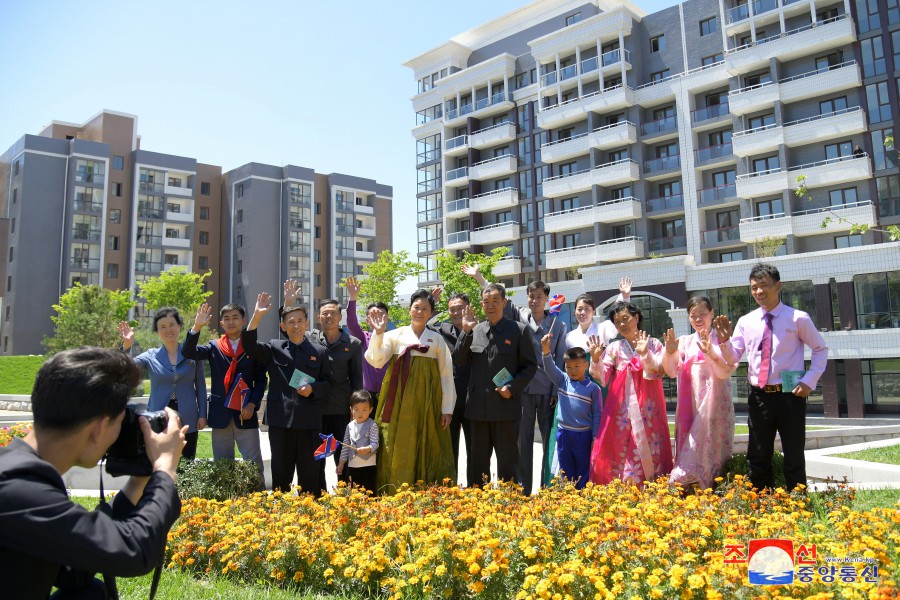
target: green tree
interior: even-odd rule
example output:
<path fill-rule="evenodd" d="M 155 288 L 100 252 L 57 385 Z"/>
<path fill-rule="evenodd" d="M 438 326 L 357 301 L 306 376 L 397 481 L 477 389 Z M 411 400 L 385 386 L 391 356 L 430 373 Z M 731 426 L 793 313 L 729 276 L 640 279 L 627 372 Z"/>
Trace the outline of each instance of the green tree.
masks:
<path fill-rule="evenodd" d="M 174 267 L 141 283 L 139 296 L 145 303 L 147 309 L 151 312 L 164 307 L 173 307 L 177 308 L 184 322 L 180 338 L 184 339 L 188 330 L 192 324 L 197 310 L 214 292 L 204 290 L 204 281 L 211 275 L 211 271 L 202 274 L 187 272 L 184 267 Z M 136 341 L 142 349 L 159 346 L 159 340 L 149 327 L 139 327 L 136 333 Z M 200 344 L 218 336 L 212 324 L 201 331 Z"/>
<path fill-rule="evenodd" d="M 500 247 L 492 250 L 490 254 L 477 253 L 473 254 L 466 251 L 459 257 L 449 251 L 442 249 L 436 251 L 437 273 L 444 290 L 437 308 L 440 313 L 446 311 L 450 294 L 457 292 L 467 294 L 472 302 L 472 306 L 479 320 L 484 318 L 479 300 L 481 296 L 481 287 L 476 280 L 461 272 L 461 265 L 478 263 L 481 272 L 487 281 L 496 282 L 493 271 L 500 259 L 509 252 L 509 247 Z"/>
<path fill-rule="evenodd" d="M 43 343 L 50 353 L 87 345 L 105 347 L 115 347 L 120 342 L 117 327 L 118 322 L 125 319 L 129 311 L 135 304 L 128 290 L 113 291 L 94 285 L 82 286 L 79 282 L 67 290 L 53 307 L 57 314 L 51 318 L 55 326 L 53 337 L 44 338 Z"/>
<path fill-rule="evenodd" d="M 382 302 L 389 307 L 389 319 L 399 326 L 408 324 L 410 320 L 407 306 L 401 305 L 397 300 L 397 286 L 407 278 L 416 276 L 424 269 L 418 262 L 410 260 L 408 251 L 400 251 L 395 253 L 385 250 L 379 254 L 376 260 L 363 268 L 365 277 L 359 280 L 360 289 L 358 304 L 364 307 L 373 302 Z"/>
<path fill-rule="evenodd" d="M 785 240 L 772 236 L 768 236 L 759 239 L 753 242 L 754 253 L 756 258 L 762 259 L 774 257 L 785 243 Z"/>

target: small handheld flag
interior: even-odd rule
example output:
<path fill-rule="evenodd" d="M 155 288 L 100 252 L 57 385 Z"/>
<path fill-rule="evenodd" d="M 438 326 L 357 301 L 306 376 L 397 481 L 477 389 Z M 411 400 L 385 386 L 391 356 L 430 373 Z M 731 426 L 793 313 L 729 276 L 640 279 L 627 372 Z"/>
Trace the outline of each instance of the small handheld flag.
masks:
<path fill-rule="evenodd" d="M 560 313 L 562 304 L 565 303 L 566 299 L 564 295 L 557 294 L 552 297 L 549 302 L 549 314 L 553 316 L 558 316 Z"/>
<path fill-rule="evenodd" d="M 226 403 L 226 407 L 233 410 L 241 410 L 244 404 L 244 400 L 250 389 L 244 381 L 242 375 L 238 374 L 229 394 L 227 396 Z"/>
<path fill-rule="evenodd" d="M 314 452 L 314 459 L 317 460 L 324 459 L 332 455 L 337 450 L 338 443 L 334 438 L 332 434 L 320 434 L 319 435 L 323 442 Z"/>

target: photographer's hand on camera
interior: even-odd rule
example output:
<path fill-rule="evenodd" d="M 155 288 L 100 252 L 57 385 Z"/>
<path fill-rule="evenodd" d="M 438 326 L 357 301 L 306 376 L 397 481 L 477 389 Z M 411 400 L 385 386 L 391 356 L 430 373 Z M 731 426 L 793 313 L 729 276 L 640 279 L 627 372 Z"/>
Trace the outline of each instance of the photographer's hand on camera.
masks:
<path fill-rule="evenodd" d="M 176 471 L 185 443 L 185 435 L 188 430 L 188 426 L 182 426 L 179 414 L 167 406 L 168 422 L 166 430 L 160 433 L 156 433 L 151 430 L 150 425 L 146 418 L 141 417 L 140 426 L 146 443 L 147 455 L 155 471 L 162 471 L 169 475 L 174 482 L 176 478 Z"/>

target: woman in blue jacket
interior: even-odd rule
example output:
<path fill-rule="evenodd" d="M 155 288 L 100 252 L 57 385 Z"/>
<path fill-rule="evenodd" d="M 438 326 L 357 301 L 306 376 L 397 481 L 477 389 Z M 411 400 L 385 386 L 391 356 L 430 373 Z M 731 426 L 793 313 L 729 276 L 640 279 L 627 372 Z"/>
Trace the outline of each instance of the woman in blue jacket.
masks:
<path fill-rule="evenodd" d="M 148 409 L 152 411 L 161 410 L 168 406 L 179 413 L 182 423 L 189 426 L 182 457 L 191 460 L 195 458 L 198 432 L 207 427 L 207 396 L 204 370 L 200 362 L 185 358 L 182 354 L 179 338 L 183 322 L 177 309 L 169 307 L 158 309 L 153 318 L 152 330 L 160 337 L 163 346 L 146 351 L 133 359 L 150 377 L 151 388 Z M 125 322 L 119 322 L 119 332 L 123 340 L 122 349 L 128 353 L 134 341 L 134 330 Z"/>

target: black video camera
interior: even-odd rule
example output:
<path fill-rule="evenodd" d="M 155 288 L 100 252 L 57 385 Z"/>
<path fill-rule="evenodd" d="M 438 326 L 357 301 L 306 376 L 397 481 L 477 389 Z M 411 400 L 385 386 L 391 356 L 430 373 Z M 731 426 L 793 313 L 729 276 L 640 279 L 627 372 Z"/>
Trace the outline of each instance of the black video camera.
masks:
<path fill-rule="evenodd" d="M 157 433 L 163 432 L 167 428 L 168 418 L 166 411 L 147 411 L 147 404 L 127 404 L 120 433 L 117 439 L 109 448 L 105 457 L 106 461 L 106 471 L 113 476 L 150 476 L 152 472 L 152 466 L 146 453 L 146 447 L 144 437 L 139 425 L 139 418 L 143 416 L 147 418 L 153 431 Z"/>

